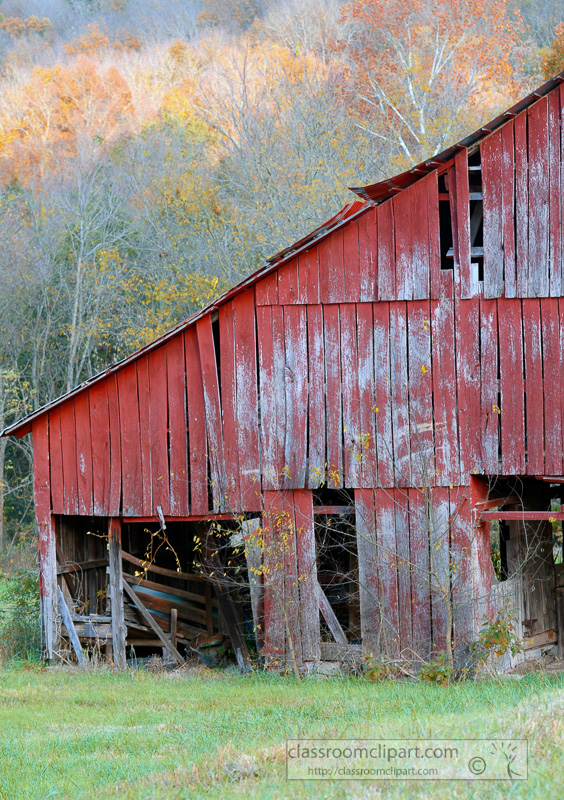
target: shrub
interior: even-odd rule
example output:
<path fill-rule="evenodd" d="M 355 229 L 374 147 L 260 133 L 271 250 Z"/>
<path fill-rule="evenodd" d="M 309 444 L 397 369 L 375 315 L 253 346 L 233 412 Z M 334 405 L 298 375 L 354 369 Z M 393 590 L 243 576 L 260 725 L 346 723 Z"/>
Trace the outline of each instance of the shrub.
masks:
<path fill-rule="evenodd" d="M 18 659 L 31 660 L 39 657 L 40 645 L 39 596 L 38 573 L 36 566 L 20 565 L 10 572 L 0 572 L 0 660 L 7 661 Z"/>

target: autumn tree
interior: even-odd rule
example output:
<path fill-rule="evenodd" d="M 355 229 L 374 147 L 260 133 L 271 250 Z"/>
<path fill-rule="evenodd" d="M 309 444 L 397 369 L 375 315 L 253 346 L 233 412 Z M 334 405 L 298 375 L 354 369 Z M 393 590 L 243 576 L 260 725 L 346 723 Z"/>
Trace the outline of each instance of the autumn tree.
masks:
<path fill-rule="evenodd" d="M 397 172 L 441 150 L 474 128 L 500 107 L 509 105 L 516 89 L 515 68 L 512 57 L 521 27 L 520 17 L 505 0 L 441 0 L 432 4 L 423 0 L 353 0 L 343 10 L 343 19 L 347 24 L 347 38 L 339 41 L 338 46 L 350 62 L 349 83 L 345 88 L 356 95 L 358 122 L 373 138 L 380 158 L 387 166 L 387 172 Z"/>

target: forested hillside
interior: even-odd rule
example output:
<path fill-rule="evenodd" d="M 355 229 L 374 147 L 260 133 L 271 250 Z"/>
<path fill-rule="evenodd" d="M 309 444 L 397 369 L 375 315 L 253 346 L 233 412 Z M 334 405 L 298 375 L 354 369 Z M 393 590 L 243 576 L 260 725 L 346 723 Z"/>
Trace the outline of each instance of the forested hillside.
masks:
<path fill-rule="evenodd" d="M 0 428 L 58 395 L 167 329 L 260 265 L 264 259 L 329 218 L 352 196 L 346 187 L 379 181 L 448 146 L 564 66 L 564 0 L 522 0 L 519 8 L 507 0 L 285 0 L 3 0 L 0 33 Z M 31 521 L 30 442 L 0 441 L 0 502 L 6 510 L 0 528 L 0 549 Z"/>

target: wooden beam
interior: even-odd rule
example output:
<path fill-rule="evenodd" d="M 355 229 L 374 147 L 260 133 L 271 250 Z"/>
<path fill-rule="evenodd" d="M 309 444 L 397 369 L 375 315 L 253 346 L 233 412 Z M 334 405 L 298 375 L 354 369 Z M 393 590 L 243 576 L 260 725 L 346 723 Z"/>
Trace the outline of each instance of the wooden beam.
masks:
<path fill-rule="evenodd" d="M 63 575 L 79 571 L 83 571 L 108 566 L 108 559 L 98 559 L 89 561 L 77 563 L 64 563 L 57 568 L 57 575 Z"/>
<path fill-rule="evenodd" d="M 80 643 L 71 615 L 70 611 L 66 603 L 62 590 L 57 585 L 57 594 L 60 613 L 79 663 L 83 667 L 86 663 L 86 662 Z"/>
<path fill-rule="evenodd" d="M 127 631 L 124 616 L 122 558 L 121 553 L 121 520 L 117 518 L 110 518 L 108 530 L 109 538 L 109 564 L 110 594 L 112 625 L 113 656 L 116 667 L 121 670 L 126 668 L 126 639 Z"/>
<path fill-rule="evenodd" d="M 121 554 L 123 559 L 128 562 L 140 567 L 145 571 L 152 572 L 174 578 L 179 578 L 184 580 L 197 581 L 208 581 L 208 578 L 199 574 L 186 573 L 168 569 L 149 563 L 146 561 L 138 558 L 122 550 Z"/>
<path fill-rule="evenodd" d="M 356 512 L 353 505 L 345 505 L 341 506 L 313 506 L 313 515 L 329 515 L 333 516 L 344 515 L 352 515 Z"/>
<path fill-rule="evenodd" d="M 181 516 L 163 515 L 165 522 L 192 522 L 222 520 L 230 521 L 238 519 L 237 515 L 228 513 L 211 513 L 209 514 L 201 515 Z M 152 523 L 161 524 L 158 516 L 150 516 L 144 517 L 140 516 L 138 517 L 124 517 L 123 521 L 127 523 Z"/>
<path fill-rule="evenodd" d="M 492 508 L 521 503 L 520 498 L 514 495 L 513 496 L 493 498 L 477 503 L 475 507 L 477 511 L 486 511 Z"/>
<path fill-rule="evenodd" d="M 179 589 L 175 587 L 157 582 L 140 578 L 124 572 L 123 578 L 131 584 L 166 593 L 172 596 L 186 599 L 190 601 L 198 603 L 205 607 L 206 601 L 206 595 Z"/>
<path fill-rule="evenodd" d="M 174 648 L 176 648 L 177 644 L 177 634 L 178 614 L 178 610 L 175 608 L 171 609 L 170 630 L 171 641 Z"/>
<path fill-rule="evenodd" d="M 564 520 L 564 512 L 548 511 L 495 511 L 493 512 L 486 512 L 479 514 L 480 520 L 485 521 L 497 520 L 504 521 L 541 521 Z"/>
<path fill-rule="evenodd" d="M 328 600 L 318 581 L 317 586 L 317 590 L 320 610 L 336 642 L 342 644 L 348 644 L 346 636 Z"/>
<path fill-rule="evenodd" d="M 125 582 L 123 586 L 124 591 L 135 606 L 139 612 L 143 620 L 152 630 L 156 635 L 160 641 L 178 663 L 182 665 L 186 662 L 173 644 L 168 636 L 167 637 L 146 608 L 136 593 L 131 589 L 129 585 Z"/>

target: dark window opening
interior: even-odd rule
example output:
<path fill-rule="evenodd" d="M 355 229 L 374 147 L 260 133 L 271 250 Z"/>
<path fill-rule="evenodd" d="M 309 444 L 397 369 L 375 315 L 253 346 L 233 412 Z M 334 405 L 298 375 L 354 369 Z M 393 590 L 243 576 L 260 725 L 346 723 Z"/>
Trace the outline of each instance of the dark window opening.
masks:
<path fill-rule="evenodd" d="M 468 158 L 469 183 L 470 217 L 471 274 L 474 282 L 482 282 L 484 278 L 483 233 L 483 206 L 482 183 L 482 175 L 479 149 Z"/>
<path fill-rule="evenodd" d="M 440 257 L 442 270 L 452 270 L 454 267 L 453 236 L 451 210 L 449 192 L 449 188 L 448 173 L 443 175 L 439 176 L 438 182 L 439 192 L 439 214 L 440 236 Z"/>

